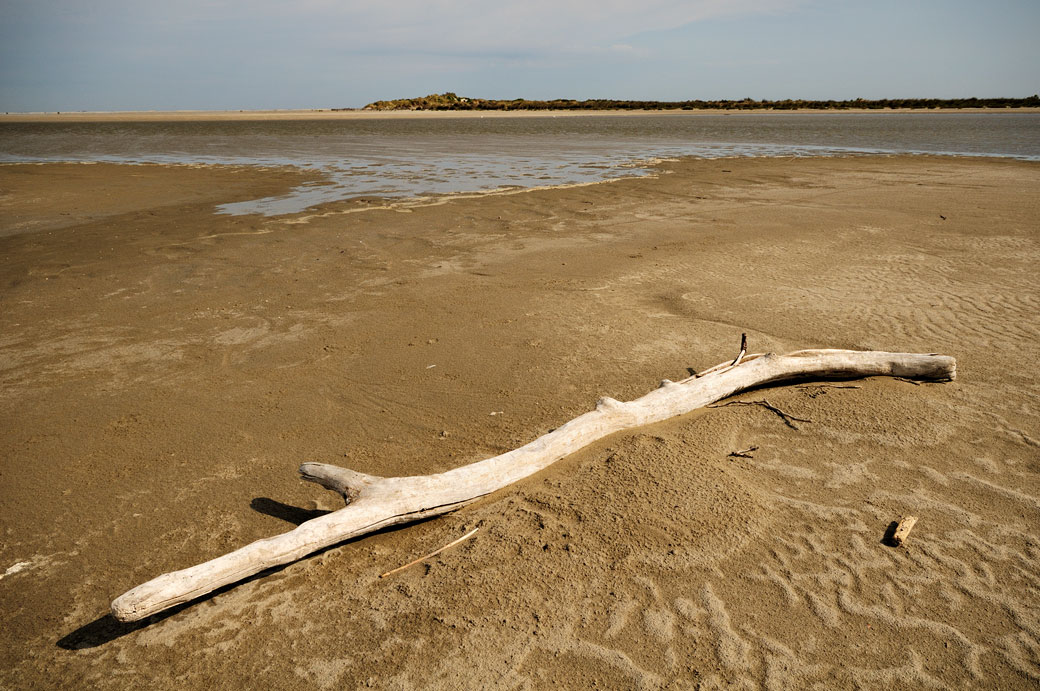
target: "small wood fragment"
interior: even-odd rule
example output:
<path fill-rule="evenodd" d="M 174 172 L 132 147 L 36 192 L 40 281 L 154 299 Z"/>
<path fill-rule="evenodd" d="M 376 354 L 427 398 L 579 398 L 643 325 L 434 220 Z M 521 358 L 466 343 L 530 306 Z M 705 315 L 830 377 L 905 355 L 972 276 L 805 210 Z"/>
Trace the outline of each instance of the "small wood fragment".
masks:
<path fill-rule="evenodd" d="M 399 572 L 424 561 L 433 557 L 473 536 L 480 528 L 476 528 L 465 535 L 440 548 L 413 561 L 380 575 L 379 578 L 384 578 Z"/>
<path fill-rule="evenodd" d="M 731 452 L 728 454 L 730 457 L 749 458 L 749 459 L 753 458 L 753 452 L 758 450 L 759 446 L 752 446 L 748 448 L 743 450 Z"/>
<path fill-rule="evenodd" d="M 898 522 L 891 538 L 891 543 L 895 546 L 900 546 L 907 538 L 910 532 L 918 520 L 917 516 L 907 515 Z"/>

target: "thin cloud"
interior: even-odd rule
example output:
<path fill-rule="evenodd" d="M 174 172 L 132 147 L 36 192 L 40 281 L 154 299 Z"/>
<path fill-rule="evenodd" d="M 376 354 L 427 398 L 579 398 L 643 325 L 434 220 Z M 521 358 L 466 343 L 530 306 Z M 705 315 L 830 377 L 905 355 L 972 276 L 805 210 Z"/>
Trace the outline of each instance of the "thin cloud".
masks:
<path fill-rule="evenodd" d="M 462 52 L 482 52 L 568 53 L 601 50 L 626 43 L 626 38 L 642 33 L 672 29 L 711 18 L 785 12 L 806 4 L 805 0 L 645 0 L 639 4 L 626 0 L 531 0 L 527 2 L 496 3 L 474 0 L 445 0 L 430 2 L 404 0 L 390 4 L 377 6 L 353 1 L 336 7 L 320 1 L 312 3 L 315 12 L 331 20 L 339 20 L 337 35 L 358 50 L 393 49 Z"/>
<path fill-rule="evenodd" d="M 298 0 L 292 3 L 270 0 L 187 0 L 166 4 L 125 0 L 8 0 L 6 12 L 44 22 L 70 24 L 113 24 L 175 42 L 204 26 L 218 24 L 234 28 L 241 39 L 253 32 L 283 31 L 287 41 L 284 47 L 307 50 L 318 47 L 360 52 L 381 52 L 470 54 L 479 53 L 569 53 L 604 50 L 627 43 L 626 38 L 641 33 L 672 29 L 705 19 L 784 12 L 806 5 L 809 0 L 644 0 L 639 4 L 626 0 L 527 0 L 523 2 L 489 2 L 485 0 L 397 0 L 391 3 L 374 3 L 369 0 Z"/>

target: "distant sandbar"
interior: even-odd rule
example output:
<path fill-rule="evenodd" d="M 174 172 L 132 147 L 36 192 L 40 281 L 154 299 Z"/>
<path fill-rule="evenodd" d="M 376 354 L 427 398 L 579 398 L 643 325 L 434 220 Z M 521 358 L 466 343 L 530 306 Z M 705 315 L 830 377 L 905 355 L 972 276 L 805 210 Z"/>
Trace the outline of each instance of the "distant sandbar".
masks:
<path fill-rule="evenodd" d="M 354 109 L 251 110 L 221 111 L 190 110 L 174 111 L 125 111 L 103 112 L 98 111 L 11 113 L 0 114 L 0 123 L 75 122 L 144 122 L 207 121 L 344 120 L 454 118 L 500 118 L 577 117 L 600 116 L 623 117 L 652 115 L 674 117 L 698 117 L 710 115 L 737 116 L 751 114 L 826 114 L 987 113 L 1039 113 L 1040 107 L 999 109 L 975 108 L 930 110 L 920 109 L 837 109 L 831 110 L 809 109 L 778 110 L 774 109 L 694 110 L 623 110 L 441 111 L 381 111 Z"/>

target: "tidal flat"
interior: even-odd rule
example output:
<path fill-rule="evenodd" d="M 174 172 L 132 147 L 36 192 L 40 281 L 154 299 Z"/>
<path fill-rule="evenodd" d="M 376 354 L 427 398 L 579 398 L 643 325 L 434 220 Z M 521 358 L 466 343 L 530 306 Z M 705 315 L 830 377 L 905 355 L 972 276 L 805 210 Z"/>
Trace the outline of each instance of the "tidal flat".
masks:
<path fill-rule="evenodd" d="M 280 216 L 218 214 L 221 204 L 279 195 L 322 178 L 320 170 L 228 165 L 12 164 L 0 166 L 0 608 L 0 686 L 7 688 L 265 687 L 270 688 L 722 688 L 726 687 L 1035 688 L 1040 678 L 1040 391 L 1032 366 L 1040 336 L 1040 162 L 929 156 L 852 156 L 821 158 L 684 159 L 658 163 L 648 176 L 598 184 L 428 199 L 351 198 Z M 151 577 L 209 559 L 342 505 L 337 496 L 296 478 L 300 463 L 319 460 L 382 476 L 435 473 L 515 448 L 590 409 L 601 395 L 626 401 L 734 356 L 743 332 L 754 352 L 827 347 L 945 353 L 959 360 L 956 381 L 926 385 L 884 378 L 778 386 L 746 394 L 808 421 L 793 426 L 761 406 L 713 408 L 608 438 L 454 514 L 352 541 L 136 625 L 119 624 L 107 614 L 110 600 Z M 475 539 L 384 580 L 378 576 L 479 527 Z M 901 548 L 882 543 L 888 525 L 907 513 L 920 519 Z"/>

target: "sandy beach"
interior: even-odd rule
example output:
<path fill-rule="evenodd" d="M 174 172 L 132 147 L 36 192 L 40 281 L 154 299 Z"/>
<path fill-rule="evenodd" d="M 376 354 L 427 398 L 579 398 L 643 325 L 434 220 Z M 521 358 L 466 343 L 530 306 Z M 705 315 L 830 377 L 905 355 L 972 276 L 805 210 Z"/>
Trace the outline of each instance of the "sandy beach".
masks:
<path fill-rule="evenodd" d="M 288 168 L 59 164 L 0 167 L 0 688 L 542 689 L 1037 688 L 1040 676 L 1040 388 L 1033 367 L 1040 339 L 1040 163 L 990 159 L 866 156 L 843 158 L 685 160 L 662 163 L 653 177 L 416 204 L 372 199 L 334 203 L 291 216 L 220 216 L 215 204 L 279 194 L 320 174 Z M 770 387 L 733 398 L 767 401 L 804 421 L 791 425 L 762 406 L 716 407 L 608 438 L 456 513 L 355 540 L 137 624 L 119 624 L 107 613 L 111 599 L 154 576 L 201 562 L 341 506 L 338 496 L 297 478 L 299 463 L 318 460 L 385 477 L 438 472 L 513 449 L 592 408 L 601 395 L 626 400 L 735 356 L 742 332 L 754 352 L 826 347 L 943 353 L 958 358 L 957 381 L 924 384 L 887 378 Z M 921 519 L 901 548 L 881 544 L 889 523 L 909 513 Z M 475 529 L 474 539 L 387 579 L 382 574 Z M 751 459 L 729 455 L 754 446 Z"/>

